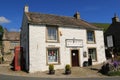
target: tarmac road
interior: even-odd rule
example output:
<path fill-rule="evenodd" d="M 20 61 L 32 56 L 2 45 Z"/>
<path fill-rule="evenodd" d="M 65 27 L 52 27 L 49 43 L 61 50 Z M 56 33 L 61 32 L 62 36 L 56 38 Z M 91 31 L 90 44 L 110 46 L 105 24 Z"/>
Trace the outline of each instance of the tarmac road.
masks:
<path fill-rule="evenodd" d="M 0 80 L 120 80 L 120 77 L 111 77 L 107 78 L 109 77 L 105 78 L 106 77 L 102 78 L 46 78 L 34 77 L 30 77 L 16 76 L 4 75 L 0 74 Z"/>

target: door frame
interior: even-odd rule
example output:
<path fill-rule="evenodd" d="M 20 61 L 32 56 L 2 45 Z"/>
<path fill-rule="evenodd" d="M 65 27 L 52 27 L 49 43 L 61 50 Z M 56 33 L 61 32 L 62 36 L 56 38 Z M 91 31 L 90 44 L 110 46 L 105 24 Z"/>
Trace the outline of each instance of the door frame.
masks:
<path fill-rule="evenodd" d="M 71 59 L 71 66 L 74 67 L 79 67 L 80 65 L 80 57 L 79 53 L 80 55 L 80 50 L 78 49 L 71 49 L 70 52 L 71 57 L 70 55 Z M 73 50 L 77 50 L 78 52 L 78 57 L 77 55 L 78 59 L 78 66 L 72 66 L 72 52 Z"/>

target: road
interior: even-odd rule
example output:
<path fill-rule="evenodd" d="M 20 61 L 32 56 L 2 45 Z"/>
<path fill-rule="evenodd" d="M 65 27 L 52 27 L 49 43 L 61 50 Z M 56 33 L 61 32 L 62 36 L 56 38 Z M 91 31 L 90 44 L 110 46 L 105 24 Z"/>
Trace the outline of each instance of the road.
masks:
<path fill-rule="evenodd" d="M 107 78 L 109 77 L 105 78 L 47 78 L 33 77 L 25 77 L 21 76 L 23 77 L 19 76 L 14 76 L 4 75 L 0 74 L 0 80 L 120 80 L 120 77 L 111 77 Z"/>

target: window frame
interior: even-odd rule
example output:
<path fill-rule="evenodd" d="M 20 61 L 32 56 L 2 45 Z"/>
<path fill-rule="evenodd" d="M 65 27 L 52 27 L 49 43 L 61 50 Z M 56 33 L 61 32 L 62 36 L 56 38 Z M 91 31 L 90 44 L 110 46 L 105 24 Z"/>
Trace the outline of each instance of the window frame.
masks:
<path fill-rule="evenodd" d="M 60 64 L 60 48 L 58 47 L 47 47 L 46 50 L 46 63 L 47 65 L 52 64 Z M 48 57 L 49 57 L 48 54 L 48 50 L 57 50 L 57 62 L 49 62 Z"/>
<path fill-rule="evenodd" d="M 51 42 L 56 43 L 54 42 L 59 42 L 59 33 L 58 26 L 47 26 L 46 29 L 46 42 Z M 56 38 L 57 39 L 53 40 L 48 39 L 49 35 L 48 29 L 50 28 L 52 28 L 56 29 Z"/>
<path fill-rule="evenodd" d="M 91 55 L 92 61 L 97 61 L 97 48 L 93 47 L 89 48 L 88 49 L 88 58 L 90 56 L 89 49 L 95 49 L 95 56 L 94 54 L 95 58 L 94 60 L 92 57 Z"/>
<path fill-rule="evenodd" d="M 90 44 L 95 44 L 96 42 L 95 35 L 95 31 L 91 30 L 87 30 L 87 43 Z M 88 39 L 89 35 L 88 37 L 88 32 L 92 32 L 93 37 L 92 35 L 93 41 L 91 41 Z"/>
<path fill-rule="evenodd" d="M 20 42 L 16 41 L 10 41 L 10 47 L 13 47 L 18 46 Z"/>

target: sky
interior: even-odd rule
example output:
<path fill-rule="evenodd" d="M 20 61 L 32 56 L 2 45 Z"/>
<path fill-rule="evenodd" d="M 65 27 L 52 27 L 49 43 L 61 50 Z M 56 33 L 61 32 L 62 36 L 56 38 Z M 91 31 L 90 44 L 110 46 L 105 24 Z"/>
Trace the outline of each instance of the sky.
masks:
<path fill-rule="evenodd" d="M 29 11 L 31 12 L 35 12 L 49 14 L 53 14 L 63 16 L 69 16 L 71 17 L 77 12 L 81 13 L 80 14 L 81 19 L 82 19 L 88 22 L 93 23 L 111 23 L 111 18 L 114 17 L 115 12 L 119 18 L 120 16 L 120 0 L 0 0 L 0 25 L 1 25 L 5 28 L 6 28 L 10 31 L 19 31 L 22 23 L 22 21 L 24 10 L 24 6 L 27 5 L 29 6 Z"/>

